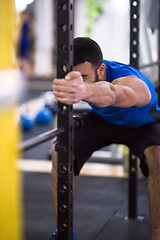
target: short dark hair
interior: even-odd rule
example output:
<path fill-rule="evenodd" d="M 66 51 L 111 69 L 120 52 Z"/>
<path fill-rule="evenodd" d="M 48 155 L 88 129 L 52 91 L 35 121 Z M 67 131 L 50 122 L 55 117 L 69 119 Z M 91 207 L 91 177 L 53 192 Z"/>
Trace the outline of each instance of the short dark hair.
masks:
<path fill-rule="evenodd" d="M 78 37 L 74 39 L 74 66 L 81 64 L 87 61 L 89 62 L 97 68 L 100 66 L 103 61 L 103 55 L 100 46 L 93 40 L 87 37 Z"/>

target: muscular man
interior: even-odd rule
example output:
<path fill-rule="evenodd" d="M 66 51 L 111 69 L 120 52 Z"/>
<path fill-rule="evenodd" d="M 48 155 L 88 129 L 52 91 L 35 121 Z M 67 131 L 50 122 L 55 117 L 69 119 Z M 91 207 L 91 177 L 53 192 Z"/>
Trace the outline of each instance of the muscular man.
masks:
<path fill-rule="evenodd" d="M 99 45 L 94 41 L 89 38 L 76 38 L 74 41 L 74 64 L 73 71 L 68 74 L 62 79 L 55 79 L 53 83 L 53 92 L 57 101 L 66 104 L 73 104 L 82 100 L 86 102 L 91 106 L 91 110 L 82 115 L 84 126 L 79 131 L 75 133 L 74 144 L 74 174 L 78 175 L 83 165 L 91 155 L 95 151 L 105 146 L 112 144 L 124 144 L 130 148 L 134 154 L 141 159 L 141 168 L 143 172 L 148 178 L 148 192 L 150 204 L 150 213 L 152 236 L 151 240 L 160 240 L 160 120 L 160 109 L 157 102 L 157 98 L 155 90 L 149 79 L 142 73 L 131 66 L 116 62 L 103 60 L 103 56 Z M 56 174 L 57 162 L 55 153 L 53 159 L 53 192 L 55 205 L 56 207 Z"/>

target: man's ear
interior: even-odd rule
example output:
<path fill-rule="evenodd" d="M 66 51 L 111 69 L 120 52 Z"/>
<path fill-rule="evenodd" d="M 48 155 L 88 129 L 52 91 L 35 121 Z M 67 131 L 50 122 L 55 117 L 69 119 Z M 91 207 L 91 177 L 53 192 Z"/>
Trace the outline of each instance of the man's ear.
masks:
<path fill-rule="evenodd" d="M 106 80 L 106 67 L 104 63 L 102 63 L 97 70 L 97 73 L 100 80 Z"/>

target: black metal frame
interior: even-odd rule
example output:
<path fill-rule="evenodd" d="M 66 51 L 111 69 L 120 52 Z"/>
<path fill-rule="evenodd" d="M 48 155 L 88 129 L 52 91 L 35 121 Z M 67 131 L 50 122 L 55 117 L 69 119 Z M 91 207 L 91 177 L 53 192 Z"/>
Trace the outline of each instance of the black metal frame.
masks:
<path fill-rule="evenodd" d="M 131 65 L 136 68 L 139 69 L 139 32 L 140 12 L 140 0 L 130 0 L 130 65 Z M 129 185 L 128 200 L 129 198 L 128 205 L 128 217 L 132 219 L 137 217 L 137 159 L 134 154 L 130 151 L 129 158 Z"/>
<path fill-rule="evenodd" d="M 73 110 L 72 105 L 65 105 L 58 102 L 57 121 L 58 128 L 64 127 L 66 131 L 63 135 L 59 135 L 57 139 L 58 164 L 57 177 L 58 184 L 57 189 L 57 220 L 58 236 L 58 240 L 73 240 L 73 167 L 72 163 L 73 145 Z M 72 70 L 73 62 L 73 0 L 56 0 L 56 17 L 57 27 L 56 31 L 57 57 L 57 78 L 64 78 L 66 74 Z"/>
<path fill-rule="evenodd" d="M 52 130 L 21 143 L 18 147 L 19 150 L 24 151 L 29 149 L 39 144 L 57 136 L 58 167 L 57 174 L 57 180 L 58 184 L 57 189 L 57 218 L 58 240 L 73 240 L 73 166 L 72 162 L 73 144 L 73 128 L 75 130 L 80 128 L 82 124 L 79 120 L 73 122 L 73 110 L 72 105 L 65 105 L 58 102 L 57 121 L 58 129 Z M 57 51 L 57 78 L 64 78 L 66 74 L 72 70 L 73 62 L 73 0 L 56 0 L 56 15 L 57 27 L 56 31 Z M 150 66 L 157 64 L 159 65 L 159 85 L 158 90 L 159 104 L 160 102 L 160 31 L 160 0 L 159 3 L 159 14 L 158 37 L 158 61 L 155 63 L 150 63 L 145 66 L 139 67 L 139 32 L 140 10 L 140 0 L 130 0 L 130 65 L 134 66 L 137 69 Z M 129 186 L 128 217 L 132 219 L 137 217 L 137 157 L 130 151 L 129 158 Z"/>
<path fill-rule="evenodd" d="M 18 151 L 26 151 L 40 144 L 45 142 L 58 136 L 59 135 L 64 133 L 65 131 L 65 129 L 64 128 L 60 128 L 58 129 L 54 129 L 38 135 L 39 136 L 36 136 L 24 141 L 25 142 L 21 142 L 18 146 Z"/>
<path fill-rule="evenodd" d="M 139 68 L 139 31 L 140 13 L 140 0 L 130 0 L 130 65 L 132 65 L 134 67 Z"/>

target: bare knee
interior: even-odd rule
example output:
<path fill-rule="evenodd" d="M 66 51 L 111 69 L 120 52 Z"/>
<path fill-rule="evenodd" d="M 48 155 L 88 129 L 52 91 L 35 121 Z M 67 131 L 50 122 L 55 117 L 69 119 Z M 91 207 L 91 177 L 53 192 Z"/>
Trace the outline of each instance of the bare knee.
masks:
<path fill-rule="evenodd" d="M 149 174 L 152 174 L 157 175 L 157 173 L 160 177 L 160 146 L 151 146 L 147 148 L 144 153 L 145 155 L 145 159 L 148 166 L 149 172 Z"/>

